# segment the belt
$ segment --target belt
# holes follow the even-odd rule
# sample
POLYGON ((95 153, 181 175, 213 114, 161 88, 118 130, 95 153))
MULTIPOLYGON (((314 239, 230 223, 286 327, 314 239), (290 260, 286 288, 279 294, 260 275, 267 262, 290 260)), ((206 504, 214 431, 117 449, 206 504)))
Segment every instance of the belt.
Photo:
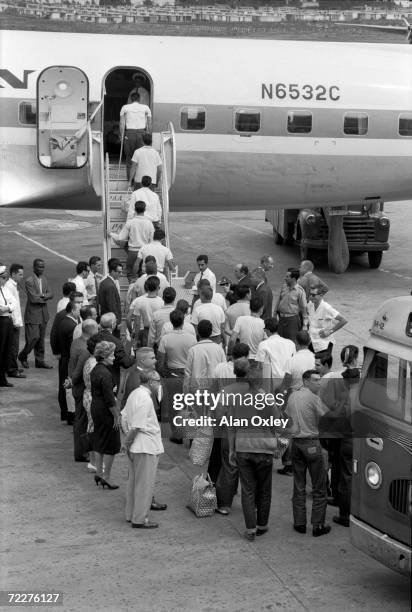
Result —
POLYGON ((279 313, 279 317, 284 317, 291 318, 289 317, 299 316, 299 313, 287 314, 279 313))
POLYGON ((145 131, 145 128, 127 128, 126 126, 126 131, 134 131, 134 132, 138 131, 142 132, 140 131, 145 131))

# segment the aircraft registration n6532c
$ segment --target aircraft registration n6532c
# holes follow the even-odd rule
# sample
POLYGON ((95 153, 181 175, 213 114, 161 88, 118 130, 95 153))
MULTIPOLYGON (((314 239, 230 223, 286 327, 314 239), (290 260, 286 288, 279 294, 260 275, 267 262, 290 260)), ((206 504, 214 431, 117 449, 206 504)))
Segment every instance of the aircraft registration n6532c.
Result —
POLYGON ((239 39, 82 34, 28 31, 1 31, 0 105, 1 205, 44 205, 59 197, 78 194, 77 207, 82 208, 82 194, 90 194, 98 173, 97 142, 103 155, 108 151, 116 164, 119 146, 117 133, 120 110, 140 74, 148 91, 153 120, 154 145, 158 147, 163 130, 172 132, 169 206, 173 210, 258 209, 357 204, 367 199, 400 200, 412 197, 412 46, 401 44, 377 44, 239 39), (70 141, 71 155, 64 155, 64 140, 70 141))

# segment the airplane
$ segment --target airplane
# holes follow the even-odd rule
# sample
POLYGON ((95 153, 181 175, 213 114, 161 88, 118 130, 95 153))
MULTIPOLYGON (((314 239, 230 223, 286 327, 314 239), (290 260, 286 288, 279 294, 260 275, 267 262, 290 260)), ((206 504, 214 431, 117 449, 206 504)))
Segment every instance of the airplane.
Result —
MULTIPOLYGON (((86 126, 89 117, 89 134, 100 134, 102 146, 107 149, 107 136, 118 123, 119 112, 133 86, 133 74, 142 74, 150 87, 154 144, 158 145, 161 132, 171 123, 174 129, 175 179, 170 192, 170 210, 241 210, 350 205, 376 199, 396 201, 410 199, 412 192, 412 49, 410 45, 213 38, 141 36, 2 30, 0 34, 1 61, 0 76, 0 206, 56 206, 56 200, 75 195, 75 208, 89 207, 93 190, 88 181, 96 163, 91 157, 86 126), (66 167, 59 167, 51 152, 53 138, 75 140, 75 156, 66 167)), ((95 197, 91 206, 99 208, 99 200, 95 197)))
POLYGON ((368 24, 355 23, 345 22, 335 22, 335 25, 346 26, 350 26, 358 28, 363 28, 390 33, 397 33, 406 35, 406 41, 408 44, 412 44, 412 26, 406 18, 402 17, 401 19, 405 25, 390 25, 368 24))

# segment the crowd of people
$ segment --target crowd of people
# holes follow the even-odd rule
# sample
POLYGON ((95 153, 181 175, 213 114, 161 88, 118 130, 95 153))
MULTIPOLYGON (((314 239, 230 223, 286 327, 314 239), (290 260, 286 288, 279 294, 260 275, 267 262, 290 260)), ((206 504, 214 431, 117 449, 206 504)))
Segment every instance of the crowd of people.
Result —
MULTIPOLYGON (((340 369, 332 370, 333 335, 347 322, 340 313, 324 299, 329 287, 315 274, 310 260, 286 271, 284 282, 275 297, 266 276, 275 263, 266 255, 252 271, 244 262, 234 266, 234 283, 224 276, 218 283, 205 253, 196 258, 198 269, 192 289, 192 303, 178 298, 165 273, 175 267, 171 251, 163 245, 164 231, 159 228, 151 230, 153 240, 140 247, 126 269, 133 272, 125 305, 120 298, 119 277, 124 271, 119 259, 109 259, 107 276, 102 276, 102 258, 94 256, 77 264, 72 280, 64 283, 50 333, 50 345, 58 364, 58 399, 61 420, 74 427, 74 461, 86 462, 97 485, 110 490, 117 489, 111 474, 113 459, 122 450, 127 456, 129 471, 126 494, 126 519, 136 528, 155 528, 159 524, 149 519, 150 510, 165 510, 167 506, 154 500, 154 489, 159 456, 164 452, 162 434, 181 446, 186 428, 175 423, 174 397, 200 390, 221 391, 235 394, 231 405, 218 404, 214 417, 237 417, 243 425, 216 426, 207 469, 216 488, 218 514, 228 515, 240 481, 242 506, 246 527, 245 537, 250 540, 267 532, 270 513, 273 457, 282 450, 283 467, 278 473, 293 476, 293 529, 302 534, 306 532, 306 475, 309 471, 313 493, 311 522, 314 536, 328 534, 331 526, 324 524, 327 502, 340 507, 334 521, 343 526, 349 526, 351 467, 351 395, 359 377, 357 348, 351 345, 342 349, 340 369), (263 424, 250 426, 257 409, 238 400, 248 394, 255 395, 281 392, 284 400, 281 406, 265 404, 260 416, 284 417, 285 426, 263 424), (126 322, 121 320, 126 307, 126 322)), ((49 316, 48 303, 53 296, 45 274, 45 261, 36 258, 31 275, 24 280, 24 267, 14 262, 9 269, 0 263, 0 386, 13 387, 8 378, 24 379, 32 350, 35 368, 53 368, 45 360, 45 335, 49 316), (27 306, 22 317, 19 288, 24 286, 27 306), (20 328, 25 327, 25 346, 19 351, 20 328)), ((193 407, 193 415, 205 413, 202 401, 193 407)))

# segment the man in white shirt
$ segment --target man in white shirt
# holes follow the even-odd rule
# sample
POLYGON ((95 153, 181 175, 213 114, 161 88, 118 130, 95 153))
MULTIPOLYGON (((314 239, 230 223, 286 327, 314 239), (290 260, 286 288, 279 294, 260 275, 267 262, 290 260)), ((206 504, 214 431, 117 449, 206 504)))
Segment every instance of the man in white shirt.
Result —
POLYGON ((294 342, 288 339, 282 337, 277 333, 278 329, 278 323, 276 318, 270 318, 265 320, 265 330, 268 338, 260 343, 256 355, 256 361, 262 366, 263 380, 269 392, 276 391, 280 386, 286 374, 290 374, 291 368, 291 360, 296 352, 296 347, 294 342))
POLYGON ((251 293, 250 288, 246 285, 236 286, 234 291, 236 296, 238 297, 238 301, 228 307, 225 313, 226 319, 225 332, 230 339, 236 322, 239 316, 250 315, 250 305, 251 293))
POLYGON ((57 304, 56 313, 63 311, 66 307, 70 300, 70 297, 69 297, 72 292, 76 291, 76 286, 73 282, 69 281, 68 281, 64 283, 62 287, 62 291, 63 297, 59 300, 57 304))
POLYGON ((263 308, 263 304, 261 299, 257 297, 253 297, 250 301, 250 315, 242 315, 237 318, 231 337, 228 352, 230 353, 237 340, 248 345, 250 351, 249 356, 249 360, 255 360, 259 344, 266 338, 264 327, 264 322, 260 317, 263 308))
MULTIPOLYGON (((213 291, 211 303, 216 305, 222 308, 223 311, 226 312, 227 308, 226 298, 220 293, 213 291)), ((204 287, 211 287, 209 280, 204 278, 198 282, 198 292, 204 287)), ((194 303, 192 307, 192 315, 201 303, 200 299, 197 299, 194 303)))
POLYGON ((315 369, 315 356, 313 352, 308 349, 310 342, 310 337, 307 331, 299 331, 296 336, 296 343, 297 351, 290 360, 290 377, 291 379, 289 387, 292 391, 300 388, 302 384, 302 374, 306 371, 315 369))
POLYGON ((166 277, 161 273, 157 271, 157 266, 154 257, 148 256, 145 261, 146 273, 141 276, 133 283, 129 287, 126 299, 126 307, 128 307, 133 300, 137 297, 145 294, 144 285, 146 281, 149 277, 154 276, 159 279, 159 294, 163 296, 163 290, 170 286, 170 285, 166 277))
POLYGON ((332 354, 333 345, 335 342, 334 333, 348 323, 340 314, 340 313, 329 304, 323 300, 323 289, 314 287, 310 289, 310 300, 308 304, 309 332, 313 349, 316 356, 327 356, 332 354))
POLYGON ((158 296, 159 288, 159 279, 154 276, 147 278, 144 286, 146 294, 138 297, 132 301, 126 320, 127 326, 131 335, 137 339, 138 346, 147 346, 149 330, 153 315, 155 311, 160 309, 164 304, 163 300, 158 296))
POLYGON ((89 260, 89 264, 90 270, 89 274, 85 282, 86 290, 89 303, 97 308, 98 304, 98 298, 97 300, 99 284, 103 278, 102 269, 102 259, 98 256, 92 256, 89 260))
POLYGON ((162 210, 159 197, 150 187, 152 182, 150 176, 143 176, 141 183, 142 186, 131 194, 129 201, 128 199, 123 206, 123 210, 127 213, 127 220, 131 219, 135 213, 134 204, 138 201, 144 201, 146 204, 145 216, 156 226, 160 223, 162 216, 162 210))
POLYGON ((24 275, 24 267, 20 264, 13 263, 10 267, 10 277, 6 282, 4 286, 13 296, 15 303, 15 307, 11 314, 13 326, 13 333, 9 365, 8 370, 8 377, 15 378, 27 378, 18 367, 17 358, 19 350, 20 329, 23 327, 23 323, 19 292, 19 285, 22 283, 24 275))
POLYGON ((76 285, 76 290, 83 295, 83 299, 82 306, 85 306, 89 304, 87 291, 85 282, 89 274, 90 270, 88 263, 84 261, 80 261, 76 266, 76 275, 71 281, 76 285))
POLYGON ((192 290, 197 296, 197 289, 199 281, 203 279, 208 279, 213 291, 216 292, 216 277, 214 273, 210 269, 208 266, 208 255, 202 254, 197 257, 196 261, 199 269, 199 271, 195 276, 192 290))
MULTIPOLYGON (((189 304, 186 300, 182 299, 177 301, 176 306, 176 310, 182 311, 184 318, 183 326, 182 328, 185 333, 190 333, 196 340, 196 332, 194 327, 190 321, 190 315, 188 314, 189 308, 189 304)), ((170 320, 164 323, 161 333, 161 337, 173 331, 173 326, 170 320)))
POLYGON ((144 104, 140 104, 140 97, 138 93, 131 94, 131 103, 126 105, 122 106, 120 113, 120 133, 124 143, 124 147, 126 158, 126 168, 128 180, 131 176, 132 160, 133 153, 143 146, 142 134, 151 130, 151 112, 149 107, 144 104))
POLYGON ((153 314, 150 326, 148 340, 148 346, 153 347, 156 352, 160 342, 163 325, 170 320, 170 315, 175 309, 176 290, 172 287, 167 287, 163 292, 162 297, 164 305, 153 314))
POLYGON ((143 146, 135 150, 133 154, 129 179, 129 186, 131 187, 133 183, 140 188, 143 176, 150 176, 153 185, 158 185, 161 177, 162 165, 162 161, 159 154, 152 146, 152 138, 151 134, 143 134, 143 146))
POLYGON ((144 202, 136 202, 135 207, 135 216, 125 224, 119 233, 109 232, 109 236, 116 242, 128 241, 128 254, 126 262, 126 274, 130 283, 137 279, 137 271, 136 262, 139 250, 145 245, 153 240, 154 232, 153 224, 144 216, 146 206, 144 202))
POLYGON ((159 456, 164 452, 161 433, 152 398, 152 394, 157 394, 160 383, 160 375, 154 370, 143 370, 140 374, 140 386, 131 393, 122 412, 122 427, 127 433, 124 443, 128 458, 128 478, 126 496, 126 519, 135 528, 149 529, 158 527, 158 523, 153 522, 148 519, 150 510, 166 510, 167 505, 155 502, 153 498, 159 456))
POLYGON ((172 253, 169 248, 162 243, 165 237, 165 233, 163 229, 157 228, 154 232, 153 241, 143 247, 139 252, 136 264, 137 266, 141 261, 145 261, 147 256, 152 256, 155 258, 158 271, 164 272, 166 265, 172 273, 175 269, 175 266, 172 253))
POLYGON ((200 289, 199 295, 201 303, 192 313, 191 321, 196 330, 201 320, 209 320, 212 324, 212 329, 211 340, 219 344, 224 344, 225 340, 224 335, 225 316, 222 308, 212 303, 213 292, 211 286, 205 286, 200 289))
POLYGON ((11 387, 15 386, 6 379, 6 372, 8 371, 13 339, 13 313, 17 306, 13 293, 5 285, 8 279, 7 267, 0 263, 0 387, 11 387))
POLYGON ((144 105, 150 106, 150 96, 149 91, 147 88, 147 82, 144 76, 138 73, 135 73, 132 78, 135 82, 135 86, 133 88, 130 92, 127 100, 127 104, 130 104, 132 101, 132 96, 134 93, 138 93, 140 98, 140 103, 144 105))
POLYGON ((193 346, 189 350, 188 357, 185 369, 183 388, 184 393, 212 388, 214 383, 214 372, 217 365, 225 360, 226 358, 223 348, 218 344, 212 341, 210 337, 212 334, 212 323, 207 320, 201 320, 198 325, 197 330, 200 340, 193 346))

